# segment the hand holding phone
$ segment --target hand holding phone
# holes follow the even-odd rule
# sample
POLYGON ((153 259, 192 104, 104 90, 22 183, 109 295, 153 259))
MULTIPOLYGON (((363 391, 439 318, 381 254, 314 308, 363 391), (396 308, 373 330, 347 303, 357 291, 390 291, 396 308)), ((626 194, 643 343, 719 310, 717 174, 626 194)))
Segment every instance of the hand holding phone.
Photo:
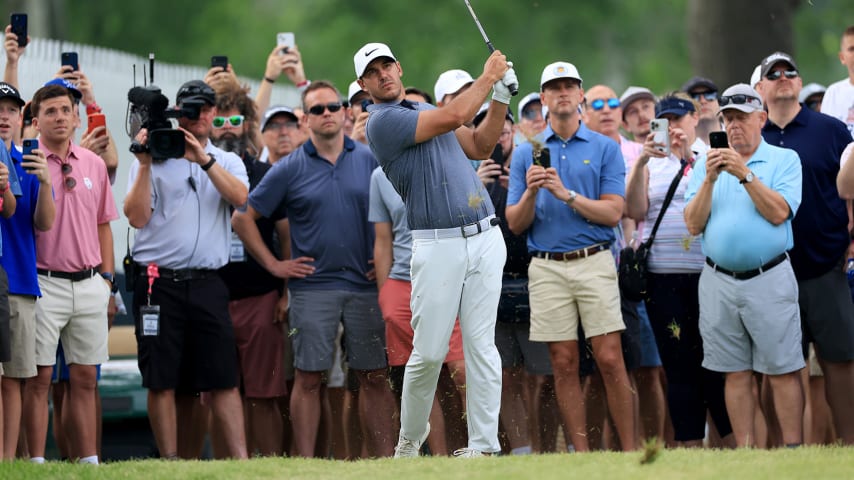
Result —
POLYGON ((729 148, 727 133, 724 131, 709 132, 710 148, 729 148))
POLYGON ((540 151, 539 156, 534 156, 534 164, 540 165, 545 169, 551 168, 550 159, 550 151, 547 146, 543 146, 543 147, 540 151))
POLYGON ((28 43, 28 18, 26 13, 13 13, 10 18, 11 32, 17 36, 18 47, 25 47, 28 43))
MULTIPOLYGON (((38 139, 32 138, 28 139, 22 139, 22 151, 23 155, 34 155, 33 151, 39 148, 39 144, 38 139)), ((24 170, 29 173, 34 170, 25 166, 24 170)), ((28 160, 24 159, 25 163, 28 160)))
POLYGON ((211 56, 211 68, 220 67, 225 72, 228 68, 228 57, 221 55, 211 56))
POLYGON ((277 34, 277 46, 281 47, 279 51, 279 55, 286 53, 288 49, 294 48, 295 44, 295 36, 293 32, 281 32, 277 34))
POLYGON ((663 118, 659 119, 654 119, 650 121, 650 130, 654 135, 654 142, 662 145, 656 145, 655 149, 665 155, 670 155, 670 144, 669 123, 667 119, 663 118))
POLYGON ((79 70, 78 56, 77 52, 61 52, 61 66, 70 66, 74 72, 75 71, 79 70))
MULTIPOLYGON (((100 127, 106 127, 105 116, 103 113, 93 113, 87 117, 88 122, 87 131, 87 135, 91 133, 95 128, 100 127)), ((106 129, 97 135, 101 137, 106 135, 106 129)))

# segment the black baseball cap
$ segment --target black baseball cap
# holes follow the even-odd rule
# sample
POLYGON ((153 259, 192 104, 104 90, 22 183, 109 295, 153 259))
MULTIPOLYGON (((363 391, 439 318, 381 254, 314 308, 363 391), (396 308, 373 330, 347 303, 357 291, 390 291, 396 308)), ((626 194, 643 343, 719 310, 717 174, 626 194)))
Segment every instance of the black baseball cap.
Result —
POLYGON ((0 82, 0 99, 9 98, 13 100, 17 103, 19 107, 23 107, 26 103, 21 97, 17 89, 12 85, 8 83, 4 82, 0 82))
POLYGON ((176 96, 176 104, 180 104, 188 100, 201 100, 212 106, 216 105, 216 95, 214 90, 207 84, 200 80, 192 80, 185 83, 180 87, 176 96))

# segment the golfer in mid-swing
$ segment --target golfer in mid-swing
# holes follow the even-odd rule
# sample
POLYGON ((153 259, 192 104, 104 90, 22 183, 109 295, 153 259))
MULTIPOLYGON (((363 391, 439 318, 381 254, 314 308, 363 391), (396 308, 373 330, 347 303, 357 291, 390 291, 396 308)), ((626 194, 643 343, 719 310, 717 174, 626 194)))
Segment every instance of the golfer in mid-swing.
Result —
POLYGON ((468 159, 488 159, 498 141, 511 96, 507 86, 516 82, 515 74, 502 53, 495 51, 487 60, 482 74, 468 90, 440 109, 426 104, 405 101, 401 67, 387 45, 370 42, 355 53, 354 62, 359 85, 373 97, 374 105, 367 107, 370 114, 366 129, 369 144, 385 173, 406 204, 408 222, 413 238, 411 266, 413 349, 405 370, 401 412, 401 429, 395 457, 416 457, 429 430, 428 418, 441 366, 446 354, 455 319, 459 314, 467 373, 468 447, 454 453, 459 456, 472 457, 500 451, 497 435, 501 385, 501 361, 494 343, 494 331, 506 250, 500 229, 495 227, 494 209, 487 193, 468 159), (491 89, 493 100, 485 119, 476 130, 462 126, 476 114, 491 89))

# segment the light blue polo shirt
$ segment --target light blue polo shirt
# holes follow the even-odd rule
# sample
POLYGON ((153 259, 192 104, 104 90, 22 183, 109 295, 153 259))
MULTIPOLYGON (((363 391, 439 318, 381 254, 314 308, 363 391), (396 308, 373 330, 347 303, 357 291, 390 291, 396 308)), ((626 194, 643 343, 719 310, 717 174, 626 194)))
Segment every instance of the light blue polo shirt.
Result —
MULTIPOLYGON (((722 267, 735 271, 743 271, 755 269, 793 247, 792 220, 801 202, 802 171, 800 159, 795 151, 770 145, 763 140, 746 164, 758 181, 781 194, 790 207, 790 215, 786 221, 776 226, 761 216, 745 188, 736 177, 725 172, 718 176, 713 188, 711 212, 702 236, 702 246, 704 254, 722 267)), ((686 208, 696 194, 706 176, 705 163, 697 162, 685 194, 686 208)))
MULTIPOLYGON (((555 168, 567 189, 573 190, 584 197, 596 200, 607 193, 625 197, 625 166, 619 145, 613 140, 587 128, 582 123, 572 138, 565 140, 556 135, 549 125, 538 138, 549 148, 551 165, 555 168)), ((592 223, 542 187, 536 195, 535 217, 529 230, 527 243, 529 251, 558 252, 572 251, 605 242, 611 243, 615 240, 614 227, 592 223)), ((518 203, 526 189, 526 173, 533 162, 533 147, 530 141, 515 147, 510 168, 510 179, 507 204, 514 205, 518 203)))
POLYGON ((370 147, 396 191, 400 194, 406 206, 408 226, 412 230, 452 228, 476 222, 495 213, 489 195, 459 143, 453 130, 420 143, 414 142, 418 117, 421 111, 434 109, 433 105, 405 101, 401 102, 375 104, 368 107, 370 114, 366 128, 366 134, 370 147))

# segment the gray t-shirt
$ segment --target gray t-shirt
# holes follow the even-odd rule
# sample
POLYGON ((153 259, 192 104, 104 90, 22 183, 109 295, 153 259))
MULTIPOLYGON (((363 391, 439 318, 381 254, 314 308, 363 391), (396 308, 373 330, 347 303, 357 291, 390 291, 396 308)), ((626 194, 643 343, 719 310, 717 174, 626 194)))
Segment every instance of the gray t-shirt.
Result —
MULTIPOLYGON (((224 199, 201 167, 184 159, 170 159, 151 166, 151 217, 147 224, 137 231, 132 253, 135 260, 140 264, 156 263, 161 267, 175 269, 191 268, 202 269, 217 269, 228 263, 232 237, 230 204, 224 199)), ((209 140, 205 146, 205 152, 213 155, 219 164, 248 188, 248 176, 243 162, 236 154, 224 151, 214 146, 209 140)), ((139 163, 136 159, 129 170, 128 189, 132 188, 139 169, 139 163)))
POLYGON ((428 104, 404 101, 400 103, 375 104, 368 107, 370 114, 366 128, 366 135, 370 146, 386 175, 406 205, 408 225, 411 230, 451 228, 473 223, 494 214, 494 209, 486 189, 471 166, 453 131, 438 136, 421 143, 415 144, 415 135, 419 112, 435 108, 428 104))
POLYGON ((389 277, 397 280, 410 281, 410 266, 412 243, 412 237, 411 232, 406 223, 406 209, 402 200, 379 166, 372 172, 370 187, 369 221, 375 223, 391 223, 393 238, 393 262, 389 277))

